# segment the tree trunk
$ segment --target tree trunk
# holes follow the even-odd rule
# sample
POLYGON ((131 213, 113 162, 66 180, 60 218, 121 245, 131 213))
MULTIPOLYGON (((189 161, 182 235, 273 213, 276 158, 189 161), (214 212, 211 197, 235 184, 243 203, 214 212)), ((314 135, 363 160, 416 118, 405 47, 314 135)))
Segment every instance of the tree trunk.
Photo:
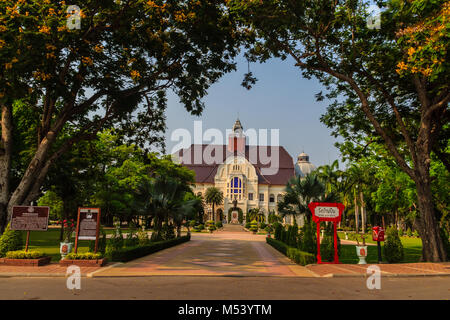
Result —
POLYGON ((10 177, 11 165, 12 143, 12 111, 10 106, 2 104, 1 107, 1 129, 0 152, 0 234, 2 234, 7 224, 8 209, 8 205, 10 193, 10 177))
POLYGON ((355 225, 356 233, 359 233, 359 208, 357 202, 356 191, 354 194, 354 198, 355 214, 355 225))
POLYGON ((362 229, 362 233, 365 234, 366 214, 366 212, 364 198, 362 191, 360 191, 361 209, 361 219, 362 229))
POLYGON ((425 179, 421 179, 416 182, 417 196, 418 200, 419 216, 417 219, 418 230, 422 240, 422 256, 424 261, 433 262, 442 262, 447 260, 446 252, 440 234, 438 224, 436 220, 434 208, 432 200, 431 185, 429 175, 425 173, 425 179), (429 179, 426 179, 427 175, 429 179))

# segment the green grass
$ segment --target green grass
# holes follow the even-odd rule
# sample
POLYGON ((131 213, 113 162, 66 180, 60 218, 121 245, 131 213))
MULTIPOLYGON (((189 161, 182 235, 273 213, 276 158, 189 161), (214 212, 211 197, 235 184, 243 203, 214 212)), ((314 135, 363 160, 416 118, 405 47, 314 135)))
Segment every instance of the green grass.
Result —
MULTIPOLYGON (((416 238, 400 237, 404 248, 404 258, 402 263, 406 263, 419 262, 422 255, 422 243, 420 238, 416 238)), ((341 254, 339 258, 341 263, 358 263, 359 260, 356 253, 355 245, 344 245, 344 243, 341 247, 341 254)), ((365 260, 369 263, 377 263, 378 259, 377 246, 367 246, 368 254, 365 260)), ((384 245, 382 244, 381 252, 382 254, 383 262, 387 262, 384 256, 384 245)))
MULTIPOLYGON (((29 250, 38 250, 43 252, 47 255, 51 256, 52 261, 59 261, 61 257, 59 252, 60 242, 59 238, 60 234, 60 228, 49 228, 48 231, 30 231, 29 250)), ((89 240, 80 240, 78 243, 78 252, 88 252, 89 248, 89 240)), ((23 239, 25 245, 26 237, 26 231, 22 232, 23 239)), ((74 239, 71 240, 74 242, 74 239)))

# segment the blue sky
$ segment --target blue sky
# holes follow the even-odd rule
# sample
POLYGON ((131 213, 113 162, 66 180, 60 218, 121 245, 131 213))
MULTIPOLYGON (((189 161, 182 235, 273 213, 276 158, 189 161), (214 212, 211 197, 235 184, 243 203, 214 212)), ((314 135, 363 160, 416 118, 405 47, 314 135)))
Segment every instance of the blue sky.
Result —
POLYGON ((178 128, 186 128, 193 136, 194 120, 202 120, 203 131, 209 128, 216 128, 222 131, 225 137, 225 129, 231 129, 238 115, 245 130, 249 128, 260 129, 280 129, 280 145, 284 146, 295 161, 298 154, 304 150, 310 157, 310 161, 317 166, 329 163, 340 158, 338 149, 333 145, 337 140, 330 135, 331 130, 319 121, 321 115, 325 113, 329 101, 316 102, 314 95, 324 89, 316 79, 309 80, 303 78, 299 69, 295 68, 293 61, 289 59, 284 61, 273 59, 263 64, 252 63, 250 67, 253 74, 258 80, 255 86, 249 91, 240 85, 244 75, 247 71, 247 61, 243 58, 239 58, 237 66, 237 71, 226 75, 210 88, 207 96, 204 100, 206 107, 201 116, 191 116, 179 102, 175 94, 170 94, 168 98, 166 142, 166 148, 168 153, 178 143, 170 140, 171 132, 178 128))

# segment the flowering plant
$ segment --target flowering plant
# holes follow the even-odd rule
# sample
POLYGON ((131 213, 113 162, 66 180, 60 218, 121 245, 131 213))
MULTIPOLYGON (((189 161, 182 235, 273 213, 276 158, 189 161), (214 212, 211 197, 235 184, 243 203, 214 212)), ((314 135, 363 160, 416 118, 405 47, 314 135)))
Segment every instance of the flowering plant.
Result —
POLYGON ((67 220, 66 219, 62 221, 58 221, 58 225, 59 223, 63 229, 64 239, 65 242, 70 242, 73 231, 74 233, 75 226, 74 221, 73 219, 67 220))

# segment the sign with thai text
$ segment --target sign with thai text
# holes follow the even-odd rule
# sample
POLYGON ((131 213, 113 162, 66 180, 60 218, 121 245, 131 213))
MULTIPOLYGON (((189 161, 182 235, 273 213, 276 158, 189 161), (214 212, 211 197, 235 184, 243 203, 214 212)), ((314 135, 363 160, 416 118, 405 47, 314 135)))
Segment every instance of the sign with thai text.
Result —
POLYGON ((10 228, 12 230, 39 231, 47 231, 48 227, 49 210, 50 208, 46 206, 14 206, 12 209, 12 214, 10 228))

